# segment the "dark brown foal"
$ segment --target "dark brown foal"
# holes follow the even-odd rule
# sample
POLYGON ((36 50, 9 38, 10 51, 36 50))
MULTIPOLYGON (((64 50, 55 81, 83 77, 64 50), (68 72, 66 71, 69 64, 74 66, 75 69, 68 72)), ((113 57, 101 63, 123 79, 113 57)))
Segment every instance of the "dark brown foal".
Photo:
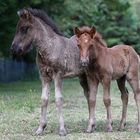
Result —
POLYGON ((121 92, 121 97, 123 105, 122 112, 122 116, 120 124, 119 129, 120 130, 124 129, 126 120, 126 116, 128 100, 128 92, 126 88, 125 87, 125 81, 127 80, 133 90, 136 103, 138 111, 138 132, 140 132, 140 93, 138 76, 139 64, 139 58, 137 54, 131 46, 125 45, 118 45, 111 48, 103 47, 96 37, 95 38, 96 33, 96 29, 93 27, 91 28, 87 27, 84 27, 80 28, 75 28, 75 33, 77 36, 78 45, 80 50, 80 58, 82 66, 85 67, 85 70, 87 74, 89 87, 90 91, 89 96, 89 121, 88 125, 87 132, 92 132, 95 128, 95 120, 94 122, 95 114, 95 110, 96 98, 97 90, 99 82, 101 82, 103 86, 103 92, 104 90, 103 99, 107 112, 107 129, 108 131, 112 131, 112 124, 111 107, 110 90, 110 86, 111 80, 117 80, 117 83, 119 88, 121 92))

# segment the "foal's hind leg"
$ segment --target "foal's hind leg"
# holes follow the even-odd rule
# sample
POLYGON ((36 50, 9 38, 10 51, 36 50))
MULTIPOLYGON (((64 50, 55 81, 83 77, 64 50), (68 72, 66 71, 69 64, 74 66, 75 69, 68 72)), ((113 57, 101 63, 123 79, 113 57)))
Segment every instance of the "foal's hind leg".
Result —
POLYGON ((42 93, 41 100, 42 98, 41 112, 40 121, 39 126, 36 132, 37 135, 41 134, 46 126, 46 116, 48 104, 49 92, 50 88, 49 90, 50 86, 50 82, 44 80, 46 80, 46 79, 42 77, 41 79, 42 81, 42 93))
POLYGON ((140 131, 140 93, 139 84, 138 75, 138 71, 135 71, 139 69, 134 69, 134 70, 128 73, 127 78, 128 81, 133 90, 134 94, 134 98, 136 102, 138 113, 138 127, 137 128, 139 133, 140 131))
POLYGON ((125 89, 125 85, 126 77, 125 76, 121 78, 122 79, 117 80, 117 82, 119 89, 121 93, 121 97, 123 105, 122 112, 122 116, 119 128, 118 130, 123 130, 125 126, 126 120, 127 109, 128 101, 128 92, 126 88, 125 89))
POLYGON ((59 73, 55 73, 57 74, 54 76, 55 92, 55 96, 56 108, 58 114, 59 120, 59 135, 61 136, 65 136, 67 133, 65 127, 64 119, 62 111, 62 96, 61 92, 62 86, 62 81, 61 77, 59 73))

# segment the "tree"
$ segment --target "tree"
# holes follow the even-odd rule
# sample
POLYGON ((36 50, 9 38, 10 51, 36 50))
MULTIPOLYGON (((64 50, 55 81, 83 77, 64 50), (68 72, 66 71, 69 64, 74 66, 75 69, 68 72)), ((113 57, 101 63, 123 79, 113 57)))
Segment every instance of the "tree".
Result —
POLYGON ((60 9, 61 15, 55 15, 54 17, 56 22, 57 21, 58 22, 61 28, 66 35, 71 36, 73 33, 72 29, 76 26, 87 25, 92 26, 94 25, 97 29, 104 37, 107 42, 108 46, 112 47, 111 46, 124 43, 125 44, 132 45, 137 51, 140 55, 139 43, 140 44, 138 31, 139 27, 138 28, 137 20, 133 15, 134 11, 132 11, 131 6, 131 5, 128 0, 125 1, 121 0, 93 0, 95 1, 87 0, 81 0, 77 1, 73 0, 69 1, 70 0, 66 0, 63 4, 61 11, 60 9))

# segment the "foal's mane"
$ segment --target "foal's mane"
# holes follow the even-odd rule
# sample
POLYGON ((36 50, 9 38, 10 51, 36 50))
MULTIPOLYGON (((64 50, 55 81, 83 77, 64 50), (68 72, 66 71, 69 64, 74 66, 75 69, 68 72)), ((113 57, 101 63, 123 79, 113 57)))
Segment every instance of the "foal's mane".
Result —
POLYGON ((63 36, 61 35, 63 35, 58 28, 51 18, 49 17, 45 11, 37 9, 35 9, 29 8, 25 10, 29 11, 33 16, 40 18, 43 22, 44 20, 44 24, 45 23, 51 27, 53 31, 59 35, 63 36))
MULTIPOLYGON (((94 38, 95 42, 100 44, 101 46, 106 47, 107 47, 107 45, 102 36, 99 32, 96 31, 94 38)), ((91 28, 87 26, 84 26, 80 28, 79 27, 80 31, 81 34, 86 33, 90 34, 91 28)))
POLYGON ((95 37, 94 36, 95 41, 99 43, 101 46, 106 47, 107 47, 107 45, 105 41, 100 33, 96 32, 95 37))

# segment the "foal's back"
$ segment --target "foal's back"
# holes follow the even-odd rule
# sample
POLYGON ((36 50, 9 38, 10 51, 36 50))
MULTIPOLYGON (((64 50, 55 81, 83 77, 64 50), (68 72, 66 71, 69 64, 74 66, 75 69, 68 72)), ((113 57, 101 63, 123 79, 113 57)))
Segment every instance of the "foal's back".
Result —
POLYGON ((116 79, 123 76, 124 75, 126 75, 130 70, 130 68, 132 72, 133 68, 135 72, 136 71, 138 70, 139 62, 138 56, 134 49, 130 46, 126 45, 117 45, 109 49, 108 50, 108 54, 109 52, 108 56, 111 62, 112 72, 112 79, 116 79))

